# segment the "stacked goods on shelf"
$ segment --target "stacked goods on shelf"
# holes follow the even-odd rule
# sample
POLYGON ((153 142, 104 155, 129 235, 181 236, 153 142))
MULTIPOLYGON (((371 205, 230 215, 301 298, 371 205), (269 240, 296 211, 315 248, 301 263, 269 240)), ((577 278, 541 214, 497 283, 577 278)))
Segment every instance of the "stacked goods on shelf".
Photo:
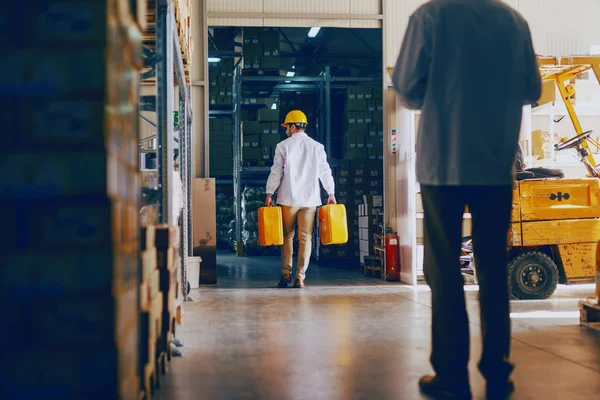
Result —
MULTIPOLYGON (((264 205, 264 201, 266 194, 264 187, 245 186, 242 196, 242 202, 241 206, 242 210, 242 238, 245 254, 268 253, 272 252, 277 247, 270 247, 264 248, 259 246, 258 241, 258 209, 264 205)), ((274 203, 276 200, 275 195, 274 197, 274 203)))
POLYGON ((217 63, 213 63, 209 64, 209 105, 210 109, 220 109, 224 108, 231 109, 233 105, 233 79, 235 67, 234 60, 233 58, 226 58, 217 63))
POLYGON ((243 66, 244 70, 278 71, 281 67, 281 60, 279 56, 280 46, 280 34, 278 28, 265 28, 245 27, 243 35, 244 36, 242 49, 243 55, 243 66))
POLYGON ((141 382, 141 388, 147 398, 150 398, 155 389, 159 387, 161 377, 166 371, 166 364, 170 359, 170 343, 175 330, 176 316, 181 310, 181 297, 179 293, 178 266, 179 242, 180 235, 178 227, 160 225, 143 227, 141 231, 141 257, 142 275, 140 289, 140 353, 138 365, 141 382))
POLYGON ((217 246, 220 248, 224 248, 228 247, 230 243, 229 236, 229 232, 231 229, 231 220, 235 221, 234 200, 232 195, 228 193, 222 188, 218 188, 216 201, 217 213, 216 219, 217 227, 217 246))
POLYGON ((279 111, 264 107, 257 109, 257 115, 256 120, 245 120, 242 124, 242 148, 243 146, 242 156, 243 164, 247 166, 268 166, 272 164, 276 146, 281 140, 279 117, 279 111))
POLYGON ((365 272, 373 266, 377 267, 376 263, 370 262, 372 258, 381 260, 380 267, 383 267, 383 256, 382 251, 377 249, 378 239, 381 229, 383 213, 383 196, 378 195, 376 196, 363 196, 363 203, 358 205, 359 225, 359 236, 360 262, 365 268, 365 272))
POLYGON ((189 65, 192 61, 193 45, 193 41, 191 29, 192 1, 190 0, 173 0, 174 7, 174 11, 177 28, 177 32, 180 44, 184 64, 186 72, 186 77, 189 83, 189 65))
POLYGON ((138 246, 138 218, 139 204, 137 87, 141 36, 129 10, 129 2, 111 0, 103 2, 68 2, 52 1, 31 3, 7 2, 4 15, 20 15, 19 24, 4 24, 2 47, 13 48, 4 64, 0 101, 2 106, 3 134, 0 192, 0 219, 6 232, 1 245, 0 285, 3 298, 3 326, 0 336, 7 345, 3 351, 5 368, 0 379, 2 398, 48 398, 73 399, 96 398, 135 399, 139 396, 138 351, 138 246))
MULTIPOLYGON (((338 203, 346 205, 348 221, 349 242, 345 245, 337 246, 322 246, 318 240, 315 240, 315 251, 317 259, 333 259, 346 258, 354 261, 358 261, 360 254, 360 240, 358 206, 364 202, 363 197, 366 196, 371 197, 383 195, 383 163, 378 161, 369 161, 363 165, 345 162, 338 167, 333 168, 336 195, 336 199, 338 203)), ((327 201, 327 194, 323 192, 321 197, 324 205, 327 201)))
POLYGON ((346 95, 345 146, 344 159, 355 162, 376 161, 383 162, 383 113, 382 90, 379 86, 371 85, 363 86, 349 86, 346 95))
POLYGON ((212 177, 233 176, 233 128, 231 116, 224 118, 209 118, 210 162, 210 173, 212 177))

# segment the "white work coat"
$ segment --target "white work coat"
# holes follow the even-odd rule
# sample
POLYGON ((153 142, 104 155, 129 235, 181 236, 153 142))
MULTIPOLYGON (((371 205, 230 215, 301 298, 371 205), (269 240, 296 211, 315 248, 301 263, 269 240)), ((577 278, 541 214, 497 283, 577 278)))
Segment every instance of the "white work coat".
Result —
POLYGON ((335 195, 335 186, 331 171, 323 145, 311 138, 305 132, 297 132, 289 138, 279 143, 276 148, 273 164, 266 186, 266 193, 272 195, 278 188, 277 204, 295 207, 314 207, 322 205, 319 184, 319 180, 329 195, 335 195))

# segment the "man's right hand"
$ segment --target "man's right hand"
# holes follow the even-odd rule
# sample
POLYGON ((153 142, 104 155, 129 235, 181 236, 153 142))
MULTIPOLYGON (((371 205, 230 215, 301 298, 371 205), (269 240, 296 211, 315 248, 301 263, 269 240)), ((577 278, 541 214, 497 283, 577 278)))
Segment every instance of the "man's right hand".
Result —
POLYGON ((271 195, 267 195, 265 201, 265 206, 269 207, 273 205, 272 195, 271 197, 271 195))
POLYGON ((328 205, 333 205, 337 204, 337 202, 334 195, 332 194, 330 195, 329 196, 328 201, 328 205))

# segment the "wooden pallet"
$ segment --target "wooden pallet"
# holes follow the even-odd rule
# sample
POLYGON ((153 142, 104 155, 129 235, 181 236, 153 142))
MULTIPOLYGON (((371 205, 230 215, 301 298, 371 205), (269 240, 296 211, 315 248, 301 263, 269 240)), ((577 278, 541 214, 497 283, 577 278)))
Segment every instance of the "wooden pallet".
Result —
MULTIPOLYGON (((184 0, 174 0, 174 10, 175 20, 182 56, 186 81, 190 83, 190 65, 192 57, 192 47, 193 45, 191 33, 191 2, 184 0)), ((156 6, 155 0, 148 0, 147 7, 147 30, 143 34, 143 44, 155 52, 156 38, 156 16, 155 12, 156 6)), ((154 85, 156 79, 152 78, 141 83, 144 85, 154 85)), ((177 84, 177 74, 174 75, 175 84, 177 84)))
POLYGON ((382 279, 384 272, 383 257, 365 256, 363 267, 365 276, 377 276, 382 279))
POLYGON ((580 325, 600 332, 600 305, 597 298, 590 298, 588 299, 579 301, 578 305, 580 310, 580 325))

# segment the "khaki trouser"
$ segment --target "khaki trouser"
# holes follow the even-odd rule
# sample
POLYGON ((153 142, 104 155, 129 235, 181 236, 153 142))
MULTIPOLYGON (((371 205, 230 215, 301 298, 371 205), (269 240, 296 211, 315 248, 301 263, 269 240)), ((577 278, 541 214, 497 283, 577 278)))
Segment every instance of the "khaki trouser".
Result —
POLYGON ((299 249, 296 274, 296 278, 305 279, 307 267, 310 261, 312 242, 312 236, 316 207, 298 207, 282 206, 282 213, 284 236, 284 243, 281 250, 282 269, 281 273, 283 275, 292 273, 293 243, 296 224, 298 228, 299 249))

